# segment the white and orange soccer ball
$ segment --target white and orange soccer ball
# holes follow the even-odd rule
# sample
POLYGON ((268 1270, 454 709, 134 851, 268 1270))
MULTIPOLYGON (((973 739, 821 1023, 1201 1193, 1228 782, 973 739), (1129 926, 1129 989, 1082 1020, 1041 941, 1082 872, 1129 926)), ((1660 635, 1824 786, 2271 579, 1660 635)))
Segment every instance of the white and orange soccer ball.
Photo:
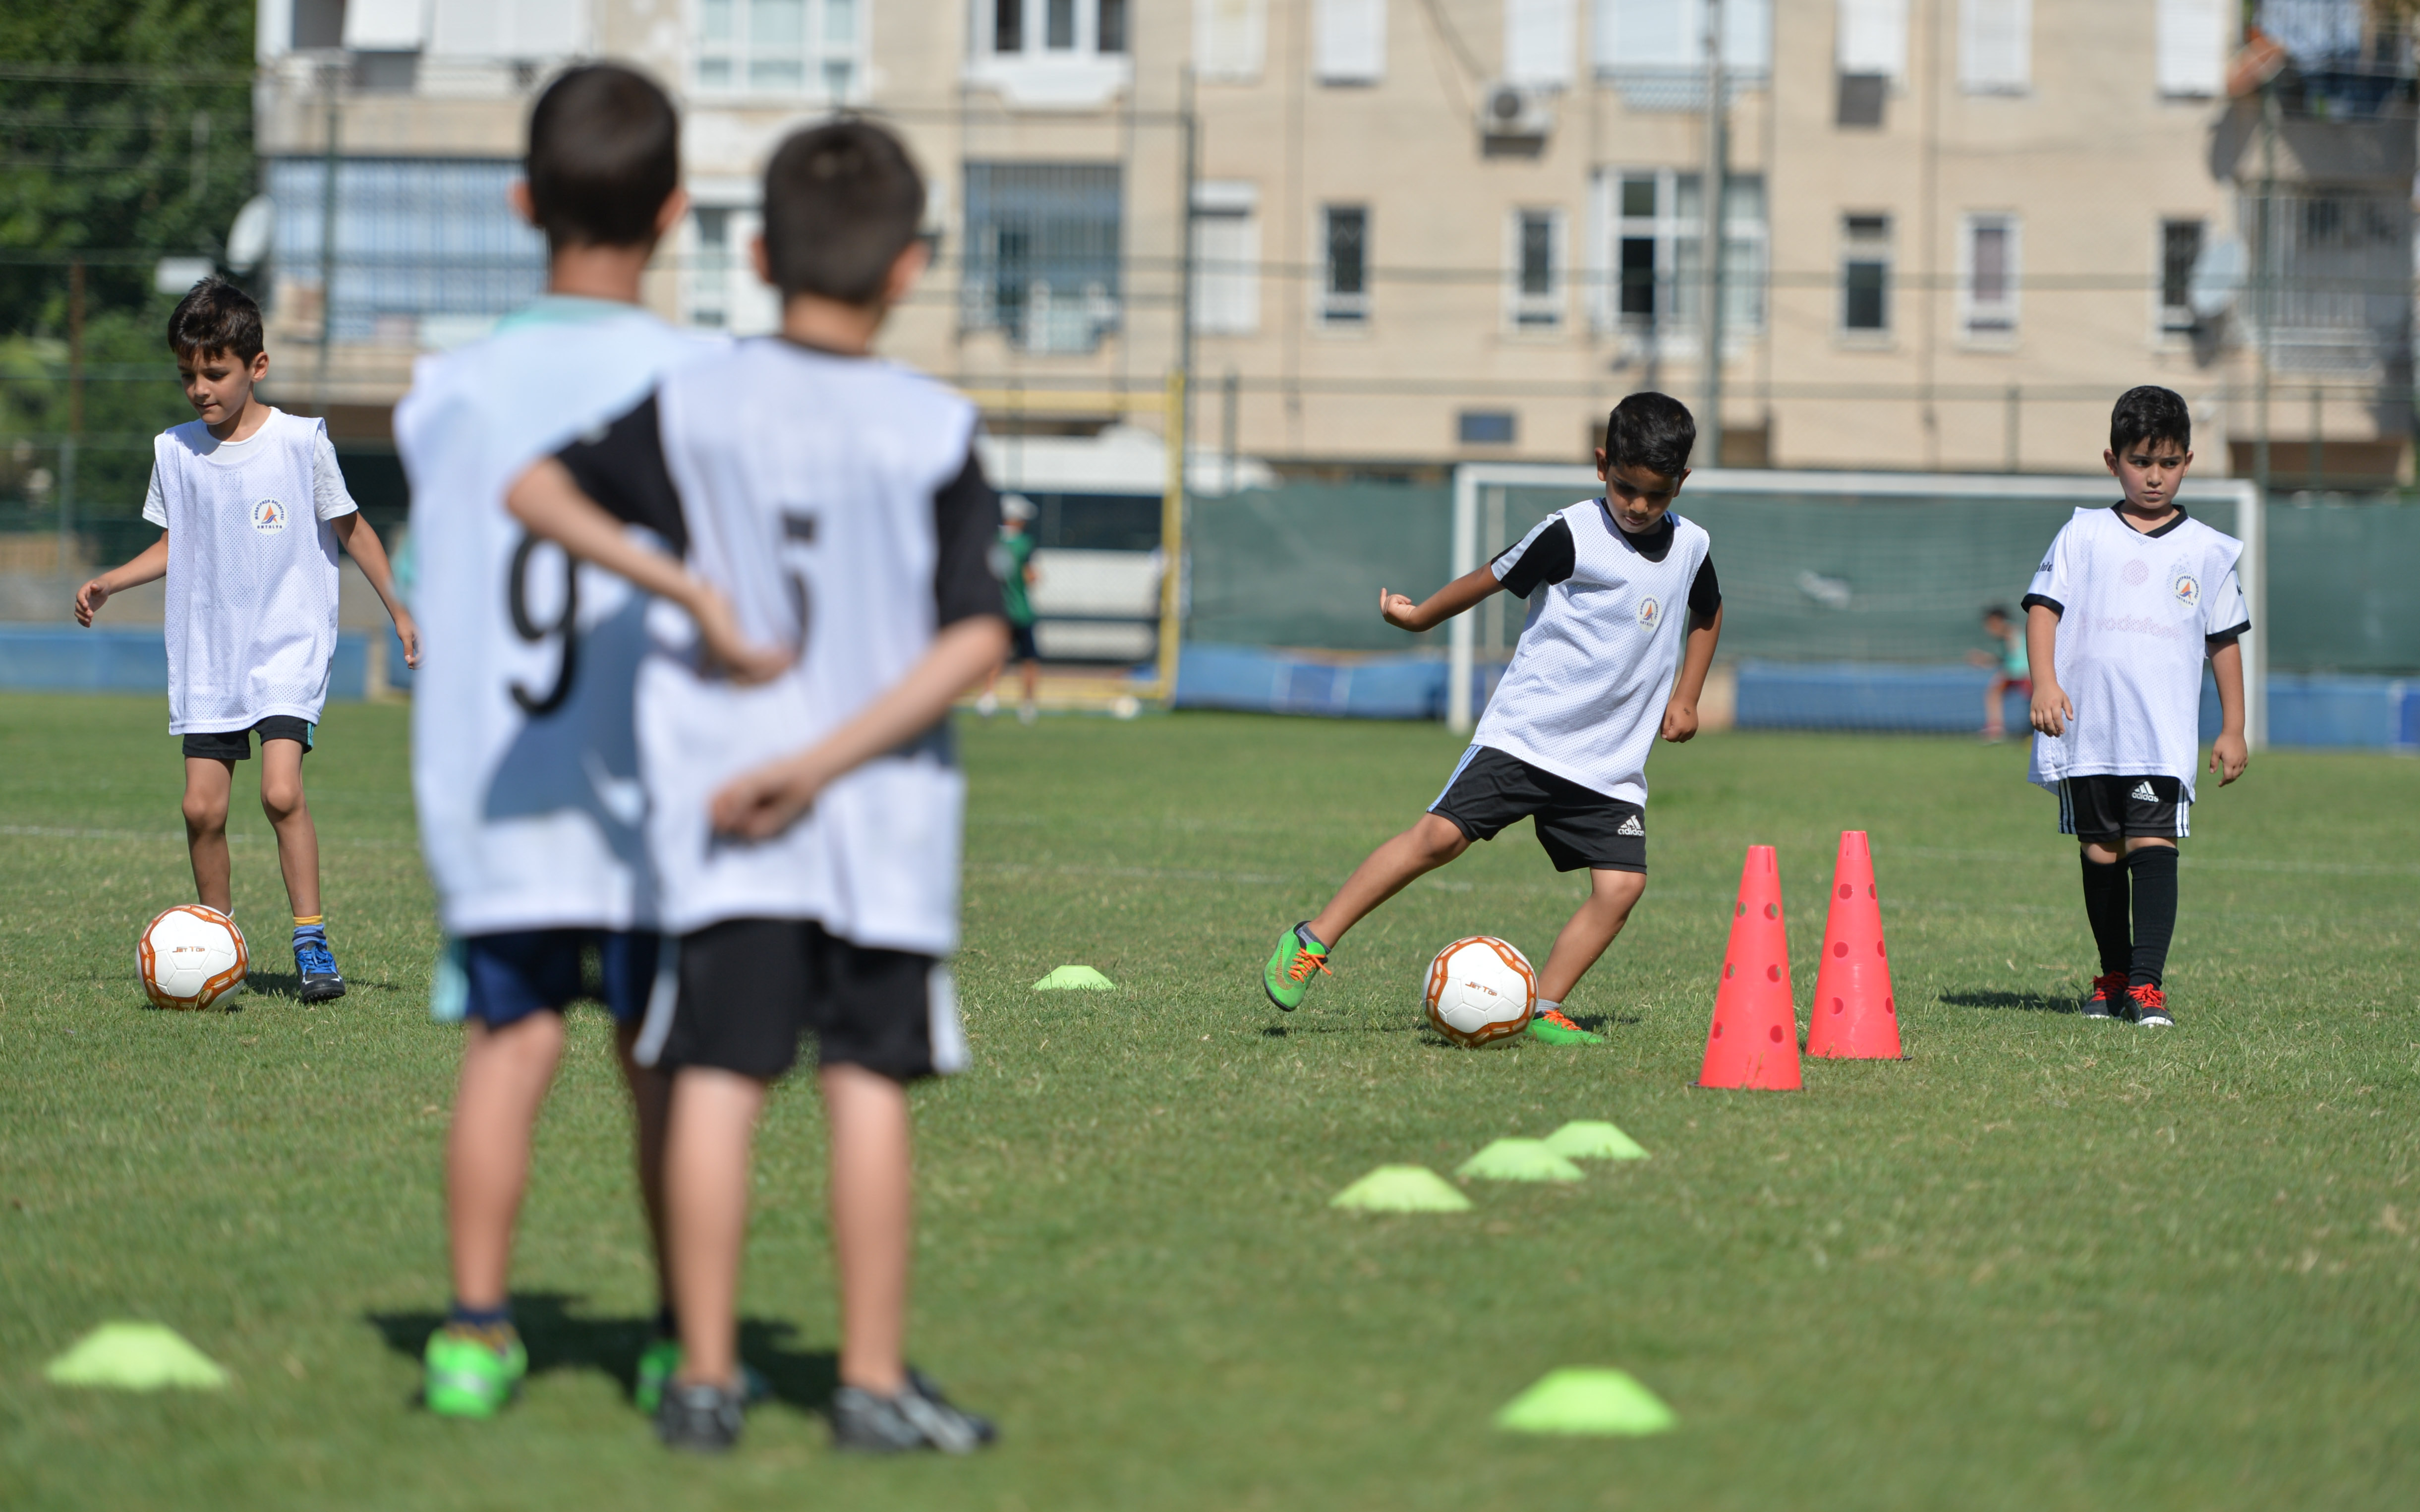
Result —
POLYGON ((248 969, 248 950, 240 931, 229 917, 199 904, 175 906, 160 913, 144 928, 138 945, 138 972, 147 994, 155 1006, 174 1010, 199 1010, 212 1006, 244 982, 248 969))
POLYGON ((1500 939, 1481 936, 1463 939, 1446 946, 1435 958, 1426 977, 1425 1010, 1428 1021, 1440 1034, 1459 1046, 1475 1047, 1523 1033, 1533 1016, 1536 1001, 1535 973, 1522 952, 1500 939))

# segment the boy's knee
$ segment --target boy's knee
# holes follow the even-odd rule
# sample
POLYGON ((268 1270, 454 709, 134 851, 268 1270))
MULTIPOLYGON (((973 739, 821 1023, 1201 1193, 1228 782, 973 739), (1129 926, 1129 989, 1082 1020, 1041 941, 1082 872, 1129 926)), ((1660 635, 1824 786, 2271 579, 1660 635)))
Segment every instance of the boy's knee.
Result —
POLYGON ((210 834, 224 830, 226 821, 227 804, 224 798, 188 792, 182 801, 182 816, 190 834, 210 834))
POLYGON ((1453 859, 1470 845, 1469 838, 1453 820, 1431 812, 1424 816, 1410 834, 1421 850, 1425 858, 1433 864, 1441 864, 1453 859))
POLYGON ((282 822, 303 809, 305 801, 302 783, 298 776, 292 778, 264 778, 261 788, 261 801, 264 811, 272 822, 282 822))

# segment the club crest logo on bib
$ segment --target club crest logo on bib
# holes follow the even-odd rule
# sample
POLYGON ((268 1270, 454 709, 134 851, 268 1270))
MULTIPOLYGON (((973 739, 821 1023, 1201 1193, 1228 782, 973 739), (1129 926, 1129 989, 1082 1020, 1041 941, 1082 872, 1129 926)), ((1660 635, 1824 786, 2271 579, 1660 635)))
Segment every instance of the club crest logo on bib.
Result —
POLYGON ((249 513, 255 532, 266 535, 281 533, 287 527, 289 512, 286 506, 273 499, 262 499, 253 505, 249 513))
POLYGON ((2199 607, 2201 592, 2197 578, 2189 571, 2180 569, 2171 575, 2168 586, 2173 599, 2181 606, 2191 609, 2199 607))
POLYGON ((1661 616, 1660 603, 1655 598, 1650 597, 1641 599, 1637 611, 1637 621, 1643 630, 1652 631, 1659 624, 1661 616))

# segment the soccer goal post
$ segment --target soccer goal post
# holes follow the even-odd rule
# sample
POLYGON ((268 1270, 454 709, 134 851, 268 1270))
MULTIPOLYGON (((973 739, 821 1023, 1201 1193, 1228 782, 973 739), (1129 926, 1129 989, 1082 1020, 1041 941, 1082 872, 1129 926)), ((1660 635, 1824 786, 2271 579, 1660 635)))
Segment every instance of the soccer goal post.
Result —
MULTIPOLYGON (((2109 477, 1812 472, 1707 469, 1693 472, 1674 508, 1709 529, 1727 608, 1722 656, 1757 693, 1755 719, 1743 691, 1742 722, 1845 728, 1949 729, 1981 700, 1985 675, 1966 665, 1986 605, 2017 606, 2050 539, 2075 507, 2116 502, 2116 485, 2109 477)), ((1556 509, 1604 491, 1591 468, 1536 464, 1470 463, 1455 468, 1450 544, 1452 576, 1470 572, 1556 509)), ((2247 743, 2257 750, 2266 737, 2266 553, 2258 490, 2247 479, 2187 479, 2179 502, 2243 542, 2238 570, 2252 625, 2242 644, 2247 743)), ((1496 598, 1450 622, 1446 717, 1451 729, 1466 731, 1518 633, 1517 610, 1496 598)))

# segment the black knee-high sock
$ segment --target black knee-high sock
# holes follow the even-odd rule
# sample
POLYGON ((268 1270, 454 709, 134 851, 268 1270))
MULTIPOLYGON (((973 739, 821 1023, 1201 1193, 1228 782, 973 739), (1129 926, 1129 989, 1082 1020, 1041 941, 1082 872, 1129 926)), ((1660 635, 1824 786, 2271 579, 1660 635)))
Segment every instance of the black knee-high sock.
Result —
POLYGON ((2128 972, 2133 952, 2130 931, 2128 874, 2123 863, 2097 863, 2086 856, 2082 861, 2083 889, 2088 921, 2097 944, 2102 975, 2128 972))
POLYGON ((2178 850, 2171 846, 2148 846, 2130 852, 2125 866, 2131 875, 2133 937, 2129 985, 2160 986, 2174 928, 2178 901, 2178 850))

